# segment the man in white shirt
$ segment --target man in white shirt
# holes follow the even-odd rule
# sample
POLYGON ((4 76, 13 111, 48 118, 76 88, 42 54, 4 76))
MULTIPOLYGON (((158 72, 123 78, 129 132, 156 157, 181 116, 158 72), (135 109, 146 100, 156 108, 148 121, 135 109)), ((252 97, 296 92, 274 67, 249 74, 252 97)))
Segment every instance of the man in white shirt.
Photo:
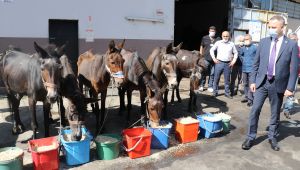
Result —
POLYGON ((235 63, 237 59, 238 55, 238 53, 233 42, 229 41, 230 39, 230 35, 228 31, 224 31, 222 34, 222 40, 217 41, 214 45, 210 50, 210 54, 215 64, 215 73, 213 85, 213 96, 217 97, 218 93, 218 86, 219 82, 222 72, 224 72, 225 86, 225 97, 232 99, 232 96, 230 95, 230 91, 229 87, 230 83, 230 74, 231 68, 235 63), (217 55, 216 57, 214 52, 217 50, 217 55), (233 59, 232 57, 233 54, 233 59))

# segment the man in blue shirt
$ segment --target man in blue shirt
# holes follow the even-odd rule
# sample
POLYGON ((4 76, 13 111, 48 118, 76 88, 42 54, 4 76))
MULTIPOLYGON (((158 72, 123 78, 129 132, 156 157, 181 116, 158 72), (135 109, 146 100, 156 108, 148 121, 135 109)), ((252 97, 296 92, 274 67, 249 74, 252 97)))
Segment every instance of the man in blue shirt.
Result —
POLYGON ((242 47, 241 51, 242 69, 243 73, 242 78, 243 76, 244 92, 244 99, 241 100, 242 104, 243 103, 247 102, 247 106, 252 106, 253 102, 253 92, 250 91, 252 90, 249 90, 250 83, 249 82, 250 75, 252 71, 252 67, 254 59, 256 52, 257 47, 252 43, 252 39, 251 35, 247 34, 244 38, 244 47, 242 47))

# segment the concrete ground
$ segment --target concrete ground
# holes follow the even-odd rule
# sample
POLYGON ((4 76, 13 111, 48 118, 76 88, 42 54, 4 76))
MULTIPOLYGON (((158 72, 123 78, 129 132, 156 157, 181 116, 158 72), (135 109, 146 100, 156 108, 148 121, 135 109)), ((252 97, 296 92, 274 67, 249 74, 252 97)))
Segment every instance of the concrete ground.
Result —
MULTIPOLYGON (((173 131, 171 132, 170 147, 165 150, 151 150, 151 156, 135 159, 130 159, 122 150, 119 158, 112 160, 97 160, 96 152, 94 143, 91 144, 91 161, 83 165, 71 167, 66 165, 63 156, 61 156, 61 165, 60 169, 84 169, 88 170, 93 169, 256 169, 299 169, 300 163, 300 122, 299 105, 296 105, 291 119, 286 119, 282 114, 281 118, 280 135, 278 139, 281 150, 278 152, 273 151, 270 146, 267 139, 267 131, 265 130, 268 125, 270 114, 269 104, 267 100, 261 113, 258 130, 258 137, 255 145, 250 151, 245 151, 241 149, 241 145, 244 140, 247 129, 248 120, 248 116, 250 109, 246 104, 240 102, 243 96, 237 95, 232 99, 228 99, 224 97, 222 89, 217 98, 213 98, 209 92, 205 91, 199 96, 198 104, 201 104, 205 112, 224 112, 232 116, 231 125, 231 132, 228 134, 222 134, 215 138, 207 139, 201 139, 195 142, 184 144, 180 144, 175 140, 173 131)), ((26 97, 22 100, 20 110, 21 114, 21 118, 28 131, 20 135, 15 136, 11 134, 12 124, 11 118, 5 97, 0 100, 0 147, 11 146, 17 146, 25 150, 24 165, 26 169, 32 169, 32 162, 31 155, 27 151, 28 146, 27 141, 31 138, 32 132, 30 129, 30 115, 28 110, 26 97)), ((129 127, 126 123, 126 113, 118 117, 118 112, 119 100, 117 95, 117 91, 113 91, 113 95, 107 98, 108 115, 104 131, 106 133, 116 133, 120 134, 123 129, 129 127)), ((168 105, 168 112, 170 121, 185 115, 195 115, 187 112, 188 92, 188 88, 189 84, 188 79, 184 79, 180 86, 180 91, 183 102, 181 103, 175 102, 174 105, 168 105)), ((131 117, 131 124, 138 120, 139 106, 139 95, 136 91, 133 95, 133 109, 131 117)), ((92 113, 88 113, 86 117, 87 126, 93 133, 95 129, 95 117, 92 113)), ((42 107, 40 102, 38 106, 39 131, 38 137, 43 137, 42 107)), ((54 105, 53 110, 56 123, 51 126, 51 135, 57 135, 57 130, 59 125, 58 120, 57 109, 54 105)), ((295 95, 299 98, 299 94, 295 95)))

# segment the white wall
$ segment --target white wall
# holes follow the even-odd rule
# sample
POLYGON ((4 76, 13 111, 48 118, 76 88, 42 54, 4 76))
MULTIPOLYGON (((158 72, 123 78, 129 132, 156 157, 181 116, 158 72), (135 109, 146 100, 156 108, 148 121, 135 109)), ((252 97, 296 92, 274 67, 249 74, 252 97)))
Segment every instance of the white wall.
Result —
POLYGON ((86 38, 87 34, 86 29, 90 27, 95 31, 92 34, 95 39, 124 39, 141 39, 172 40, 174 33, 174 13, 175 7, 174 0, 5 0, 6 2, 2 0, 0 2, 0 37, 23 37, 44 38, 48 38, 48 19, 70 19, 79 20, 79 38, 86 38), (164 23, 158 23, 139 21, 129 21, 124 18, 126 16, 153 18, 163 19, 164 23), (156 10, 163 11, 163 15, 158 15, 156 10), (92 19, 90 23, 88 20, 90 15, 92 19))

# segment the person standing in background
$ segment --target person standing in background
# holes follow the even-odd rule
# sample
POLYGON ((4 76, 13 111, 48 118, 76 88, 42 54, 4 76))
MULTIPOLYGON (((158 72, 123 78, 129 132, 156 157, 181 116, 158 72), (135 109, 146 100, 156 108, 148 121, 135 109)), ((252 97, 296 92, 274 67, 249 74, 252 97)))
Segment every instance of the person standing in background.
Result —
POLYGON ((242 66, 241 55, 241 50, 244 45, 244 36, 240 35, 238 38, 238 45, 237 43, 236 48, 238 53, 238 57, 236 63, 232 66, 230 80, 230 88, 231 96, 237 95, 238 91, 239 91, 239 87, 241 83, 242 77, 242 66), (235 85, 236 83, 236 78, 237 80, 237 85, 235 85))
POLYGON ((203 56, 204 56, 206 67, 207 65, 207 70, 201 78, 200 83, 199 91, 204 91, 204 87, 206 83, 206 78, 208 75, 208 90, 209 92, 213 92, 213 88, 214 72, 214 63, 209 51, 210 51, 211 47, 215 44, 215 42, 221 39, 218 37, 216 37, 216 27, 214 26, 210 26, 209 29, 209 35, 204 36, 202 39, 200 47, 200 55, 203 56))
POLYGON ((215 74, 213 84, 213 96, 216 97, 218 96, 218 87, 220 78, 222 73, 224 72, 224 76, 225 82, 224 81, 225 87, 225 97, 232 99, 232 96, 231 96, 229 87, 230 83, 230 76, 231 68, 235 63, 237 59, 238 55, 238 53, 233 42, 230 41, 230 35, 228 31, 224 31, 222 34, 222 40, 217 41, 210 50, 210 54, 215 64, 215 74), (217 51, 217 56, 215 56, 215 51, 217 51), (233 53, 234 57, 232 59, 232 55, 233 53))
POLYGON ((247 101, 247 106, 249 106, 249 107, 253 105, 253 94, 251 90, 249 90, 250 85, 249 78, 250 80, 250 75, 252 71, 252 67, 254 59, 256 52, 257 47, 252 43, 252 39, 251 35, 247 34, 244 38, 244 47, 239 51, 241 52, 242 66, 243 76, 242 74, 243 79, 244 89, 244 99, 241 100, 242 103, 246 103, 247 101))

